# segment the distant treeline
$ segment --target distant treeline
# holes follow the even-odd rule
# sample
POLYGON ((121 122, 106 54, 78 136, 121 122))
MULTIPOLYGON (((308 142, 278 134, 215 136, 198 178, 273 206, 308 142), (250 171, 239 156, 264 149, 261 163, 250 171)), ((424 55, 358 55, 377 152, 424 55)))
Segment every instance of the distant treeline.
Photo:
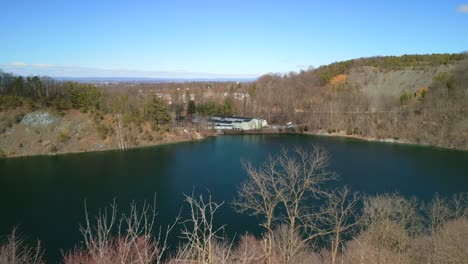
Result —
POLYGON ((440 54, 418 55, 388 56, 383 56, 355 59, 334 63, 320 67, 315 70, 318 75, 324 84, 328 83, 331 78, 340 74, 348 73, 352 68, 366 66, 374 67, 382 69, 395 70, 401 70, 406 68, 419 69, 425 69, 429 67, 452 64, 467 58, 467 54, 462 53, 460 54, 440 54))
MULTIPOLYGON (((31 111, 44 108, 50 108, 60 114, 64 114, 69 110, 73 109, 93 113, 100 128, 99 120, 105 114, 122 114, 126 126, 139 126, 145 122, 150 122, 155 127, 168 124, 174 119, 178 121, 184 120, 191 121, 192 116, 197 113, 202 116, 219 115, 234 115, 234 100, 230 95, 221 101, 196 102, 189 99, 190 93, 173 89, 165 89, 164 92, 171 95, 174 102, 170 105, 159 95, 153 92, 148 92, 146 84, 141 88, 126 89, 122 90, 117 87, 106 88, 98 87, 92 84, 66 81, 57 81, 51 78, 38 76, 24 77, 0 71, 0 111, 11 110, 21 107, 31 111), (185 104, 182 99, 182 95, 187 98, 185 104)), ((14 121, 4 124, 0 121, 0 130, 4 132, 6 127, 10 127, 14 121)), ((166 83, 160 86, 170 87, 176 84, 166 83)), ((196 85, 209 86, 213 84, 208 82, 196 85)), ((14 119, 21 118, 23 113, 14 119)), ((193 83, 188 83, 187 85, 193 85, 193 83)))
MULTIPOLYGON (((102 114, 109 113, 122 113, 126 114, 126 119, 130 122, 139 122, 148 121, 156 126, 166 124, 171 121, 171 116, 164 102, 159 98, 154 96, 149 98, 139 98, 137 105, 131 106, 127 102, 128 97, 123 96, 119 97, 114 97, 106 95, 103 90, 91 84, 72 82, 62 82, 53 80, 52 78, 35 76, 31 77, 24 77, 0 71, 0 111, 11 110, 20 107, 26 108, 28 112, 44 108, 51 108, 60 114, 64 114, 69 110, 73 109, 93 113, 97 124, 102 117, 102 114)), ((0 121, 0 130, 5 131, 5 129, 0 121)), ((11 126, 11 121, 6 126, 11 126)), ((22 113, 17 116, 21 117, 22 113)))
POLYGON ((80 109, 84 111, 93 110, 101 110, 104 105, 104 101, 102 91, 94 86, 89 84, 84 84, 72 82, 59 82, 47 77, 34 76, 30 77, 17 76, 9 73, 0 72, 0 110, 5 110, 15 108, 26 104, 33 109, 45 107, 54 107, 58 110, 80 109))
MULTIPOLYGON (((131 120, 140 120, 151 114, 146 114, 148 106, 152 104, 157 100, 159 105, 165 104, 156 95, 150 96, 155 98, 146 100, 135 95, 135 91, 121 94, 120 90, 102 89, 92 84, 67 81, 57 81, 49 77, 32 76, 28 77, 18 76, 0 71, 0 110, 12 109, 27 104, 33 108, 52 107, 59 111, 64 111, 72 109, 78 109, 84 111, 103 111, 109 113, 121 113, 132 115, 131 120)), ((197 104, 193 101, 189 102, 192 106, 180 104, 180 99, 182 92, 174 92, 175 88, 167 92, 174 95, 174 105, 170 108, 179 116, 191 115, 197 113, 203 116, 216 115, 234 115, 234 103, 232 97, 228 97, 220 102, 201 102, 197 104)), ((175 84, 168 83, 161 86, 170 86, 175 84)), ((191 85, 194 83, 188 83, 185 85, 191 85)), ((189 93, 186 98, 190 98, 189 93)), ((211 84, 208 81, 206 85, 211 84)))

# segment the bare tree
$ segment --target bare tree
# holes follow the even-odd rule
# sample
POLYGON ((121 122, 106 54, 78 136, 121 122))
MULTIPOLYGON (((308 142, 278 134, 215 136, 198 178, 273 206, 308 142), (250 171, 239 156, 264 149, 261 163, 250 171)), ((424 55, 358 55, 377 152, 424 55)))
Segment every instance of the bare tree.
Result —
POLYGON ((468 215, 468 192, 461 192, 463 193, 458 193, 453 195, 452 200, 454 215, 455 218, 467 217, 468 215))
POLYGON ((441 237, 445 238, 452 227, 447 227, 447 223, 467 216, 468 208, 468 193, 460 193, 454 195, 451 201, 437 194, 434 197, 429 205, 427 212, 429 220, 429 228, 430 234, 429 238, 431 242, 432 248, 431 261, 434 263, 441 259, 440 254, 446 254, 441 250, 448 242, 441 238, 441 237), (445 233, 440 230, 444 227, 445 233), (444 233, 442 236, 439 234, 444 233))
POLYGON ((364 240, 368 245, 370 244, 378 249, 378 258, 382 256, 380 253, 388 251, 396 253, 400 262, 412 243, 412 238, 419 234, 422 228, 422 219, 419 211, 420 207, 415 198, 407 199, 397 194, 385 194, 372 197, 366 197, 364 200, 364 212, 362 224, 364 229, 364 240))
POLYGON ((211 194, 206 202, 201 194, 197 199, 192 193, 191 197, 186 195, 186 201, 190 207, 190 218, 182 222, 183 226, 182 231, 182 238, 187 242, 180 247, 176 257, 170 263, 198 263, 203 264, 226 263, 231 255, 232 244, 226 243, 222 234, 225 226, 216 227, 214 221, 214 215, 224 203, 218 203, 211 201, 211 194))
POLYGON ((449 264, 468 263, 468 219, 464 218, 459 218, 448 222, 442 226, 434 236, 435 241, 438 246, 438 251, 434 258, 432 263, 443 264, 449 264))
POLYGON ((115 200, 110 206, 110 216, 107 207, 102 211, 100 210, 98 215, 95 220, 96 222, 93 227, 89 218, 87 206, 85 201, 85 226, 80 226, 80 232, 82 233, 87 251, 91 258, 98 263, 105 263, 108 256, 109 251, 112 247, 112 230, 113 230, 117 220, 117 206, 115 200))
POLYGON ((297 232, 294 234, 295 238, 291 238, 290 229, 287 224, 283 224, 274 229, 273 236, 273 254, 272 263, 284 264, 285 263, 308 263, 311 259, 310 253, 311 249, 309 248, 307 242, 303 238, 301 234, 297 232))
POLYGON ((233 202, 237 211, 242 213, 246 212, 251 215, 264 217, 264 221, 260 224, 266 231, 265 252, 269 263, 271 263, 273 237, 272 239, 273 228, 273 224, 276 219, 275 211, 280 201, 279 191, 275 177, 276 173, 276 169, 278 161, 270 156, 267 162, 263 164, 259 169, 255 168, 250 162, 244 163, 244 167, 249 177, 248 180, 242 183, 239 190, 239 198, 233 202))
POLYGON ((434 236, 440 229, 451 217, 452 213, 449 207, 447 200, 437 194, 436 194, 430 204, 427 212, 430 223, 430 236, 429 238, 431 242, 432 246, 431 262, 434 263, 437 256, 439 250, 438 246, 437 241, 434 236))
POLYGON ((352 233, 359 222, 357 221, 359 217, 358 212, 358 206, 360 199, 360 195, 356 192, 352 192, 348 186, 345 186, 334 191, 329 197, 327 201, 327 204, 320 215, 321 223, 325 226, 329 227, 331 234, 331 263, 335 264, 339 250, 343 243, 344 237, 352 233))
POLYGON ((43 264, 43 254, 44 252, 41 248, 39 240, 36 247, 31 247, 26 244, 23 238, 17 235, 16 229, 13 229, 11 235, 9 235, 5 244, 0 244, 0 263, 10 264, 43 264))
POLYGON ((328 192, 324 188, 324 184, 337 178, 335 174, 327 170, 329 156, 327 152, 322 148, 314 146, 312 151, 308 152, 298 146, 292 153, 283 149, 277 159, 279 165, 276 171, 275 179, 277 180, 278 192, 282 206, 286 213, 286 222, 289 226, 290 248, 291 257, 295 250, 292 246, 298 243, 294 240, 298 238, 295 234, 307 233, 306 241, 312 240, 318 236, 324 235, 323 230, 312 221, 306 221, 314 214, 314 210, 311 206, 314 200, 318 201, 328 196, 328 192))
POLYGON ((283 149, 279 155, 271 158, 257 170, 249 164, 245 166, 249 177, 247 181, 241 185, 239 192, 239 199, 234 203, 240 212, 247 212, 253 215, 260 215, 266 218, 262 225, 267 231, 267 257, 271 264, 272 250, 272 231, 274 222, 285 223, 288 227, 288 240, 286 254, 286 262, 290 261, 296 250, 295 246, 324 234, 317 231, 321 228, 313 224, 317 222, 307 221, 314 214, 314 208, 310 206, 312 201, 316 201, 329 196, 323 187, 325 183, 336 179, 336 175, 327 170, 328 162, 328 154, 323 148, 315 147, 309 152, 298 146, 293 152, 283 149), (296 234, 301 234, 305 232, 309 233, 303 241, 295 241, 302 238, 296 234), (279 209, 284 212, 284 216, 278 213, 279 209))
POLYGON ((110 209, 106 208, 98 213, 93 224, 90 219, 87 208, 85 203, 85 225, 81 226, 80 230, 83 236, 85 248, 80 250, 78 249, 65 255, 64 258, 66 264, 79 263, 100 263, 104 264, 111 263, 138 263, 142 264, 157 263, 162 263, 164 254, 168 251, 168 244, 167 242, 169 234, 176 224, 179 217, 163 231, 161 227, 156 232, 155 227, 155 222, 157 214, 156 209, 156 199, 154 199, 153 204, 144 203, 140 209, 135 202, 131 203, 130 213, 118 215, 117 205, 115 201, 110 205, 110 209))
POLYGON ((232 263, 235 264, 246 264, 265 263, 266 257, 265 259, 264 248, 260 241, 256 239, 253 235, 247 234, 242 236, 238 244, 233 252, 233 256, 232 263))

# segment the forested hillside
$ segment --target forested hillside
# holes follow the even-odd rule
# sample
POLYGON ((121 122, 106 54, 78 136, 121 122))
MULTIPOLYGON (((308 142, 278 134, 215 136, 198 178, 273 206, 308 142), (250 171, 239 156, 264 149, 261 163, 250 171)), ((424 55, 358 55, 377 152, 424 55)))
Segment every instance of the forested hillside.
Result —
POLYGON ((340 132, 345 134, 365 137, 403 139, 409 142, 441 146, 460 149, 468 149, 468 61, 465 54, 435 54, 433 55, 407 55, 400 57, 379 57, 345 61, 298 73, 280 74, 269 74, 261 77, 252 86, 255 90, 250 114, 266 117, 271 123, 284 123, 289 121, 305 125, 308 130, 330 133, 340 132))
POLYGON ((129 147, 144 146, 184 140, 189 140, 202 137, 189 131, 180 131, 171 126, 172 115, 164 101, 156 96, 142 96, 132 90, 121 93, 117 91, 107 91, 94 85, 72 82, 59 82, 47 77, 26 77, 0 72, 0 157, 104 150, 109 149, 125 149, 129 147))
POLYGON ((225 82, 147 83, 130 83, 91 84, 57 81, 51 78, 35 76, 26 77, 0 72, 0 155, 5 156, 58 153, 132 147, 170 142, 181 137, 185 139, 198 138, 201 124, 191 122, 200 117, 214 115, 238 115, 264 118, 272 125, 285 125, 288 121, 298 125, 297 132, 358 137, 372 139, 431 145, 468 150, 468 59, 466 54, 432 54, 366 58, 339 62, 297 73, 279 74, 267 74, 250 83, 225 82))

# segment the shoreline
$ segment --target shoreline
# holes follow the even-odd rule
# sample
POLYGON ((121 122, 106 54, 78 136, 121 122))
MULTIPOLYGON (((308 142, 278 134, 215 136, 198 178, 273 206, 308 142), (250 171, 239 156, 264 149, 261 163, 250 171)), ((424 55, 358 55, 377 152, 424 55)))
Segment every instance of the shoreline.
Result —
POLYGON ((348 138, 354 139, 371 142, 391 143, 398 144, 416 145, 423 146, 432 146, 434 145, 416 143, 408 140, 403 140, 391 138, 387 138, 379 139, 374 137, 359 135, 346 135, 348 134, 338 132, 330 133, 323 131, 319 131, 315 132, 305 132, 301 134, 303 134, 317 136, 331 137, 348 138))
MULTIPOLYGON (((315 131, 295 132, 281 131, 269 129, 270 130, 240 131, 226 131, 223 133, 198 133, 199 136, 195 138, 187 138, 171 140, 164 142, 159 142, 154 144, 150 144, 128 147, 127 150, 138 149, 160 146, 182 143, 195 142, 201 141, 211 137, 235 135, 284 135, 288 134, 325 137, 352 139, 362 141, 381 143, 385 143, 402 145, 439 148, 444 150, 468 152, 468 149, 461 149, 435 145, 414 142, 404 139, 384 138, 380 139, 373 137, 358 135, 348 135, 343 132, 338 132, 330 133, 320 130, 315 131)), ((126 152, 117 147, 115 148, 108 148, 99 150, 81 151, 73 151, 56 153, 24 155, 1 157, 0 159, 11 159, 32 157, 41 156, 47 157, 50 156, 59 156, 71 154, 98 153, 97 152, 115 151, 126 152)))
POLYGON ((95 150, 72 151, 55 153, 41 154, 23 155, 0 157, 0 159, 16 159, 34 157, 47 157, 62 156, 72 154, 85 154, 89 153, 112 152, 118 151, 119 152, 124 152, 128 150, 140 149, 160 146, 176 144, 181 143, 195 142, 204 140, 208 138, 217 135, 205 135, 198 138, 194 138, 190 139, 187 138, 183 139, 178 139, 170 141, 165 142, 161 142, 154 144, 150 144, 134 146, 130 146, 125 150, 119 149, 118 147, 95 150))
POLYGON ((319 131, 320 132, 310 132, 296 133, 301 134, 313 136, 331 137, 353 139, 363 141, 379 143, 395 144, 400 145, 416 146, 421 147, 426 147, 437 148, 446 150, 455 151, 468 152, 468 149, 454 148, 446 146, 435 145, 415 142, 405 139, 384 138, 380 139, 374 137, 358 135, 348 135, 340 133, 331 133, 319 131))
POLYGON ((422 143, 420 143, 405 139, 385 138, 381 138, 381 139, 373 137, 361 135, 355 135, 353 134, 349 135, 344 131, 329 133, 324 130, 319 130, 299 132, 293 131, 282 131, 269 129, 269 130, 243 131, 239 132, 235 131, 231 131, 226 133, 220 134, 218 135, 258 135, 279 134, 277 135, 286 134, 291 134, 304 135, 325 137, 329 137, 351 139, 370 142, 394 144, 403 145, 425 147, 429 147, 442 149, 446 150, 468 152, 468 149, 450 147, 446 146, 437 145, 422 143))

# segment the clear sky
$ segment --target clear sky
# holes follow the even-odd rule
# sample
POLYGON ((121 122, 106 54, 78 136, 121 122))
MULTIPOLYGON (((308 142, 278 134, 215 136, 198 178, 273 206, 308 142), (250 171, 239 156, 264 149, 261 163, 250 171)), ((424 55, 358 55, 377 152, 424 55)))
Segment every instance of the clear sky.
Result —
POLYGON ((174 0, 123 1, 117 0, 78 0, 74 1, 56 0, 0 0, 0 69, 23 74, 45 74, 53 76, 71 76, 184 77, 211 77, 256 76, 270 72, 289 72, 342 60, 379 55, 391 55, 435 53, 456 53, 468 50, 468 0, 445 0, 421 1, 403 0, 381 1, 370 0, 352 1, 319 1, 209 0, 194 0, 190 1, 174 0))

